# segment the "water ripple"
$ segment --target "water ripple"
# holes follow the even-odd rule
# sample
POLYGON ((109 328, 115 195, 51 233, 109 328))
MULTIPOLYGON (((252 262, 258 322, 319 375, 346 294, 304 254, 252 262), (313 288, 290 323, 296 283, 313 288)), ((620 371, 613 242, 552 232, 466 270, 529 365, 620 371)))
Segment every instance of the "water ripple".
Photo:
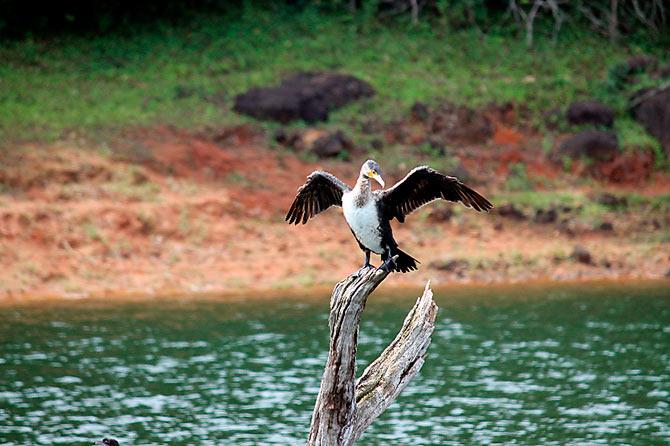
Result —
MULTIPOLYGON (((160 305, 142 304, 88 308, 80 302, 55 309, 23 308, 0 314, 0 444, 83 445, 109 435, 126 444, 214 445, 272 445, 303 444, 328 349, 326 305, 309 301, 278 302, 197 302, 160 305)), ((370 445, 515 444, 571 445, 628 443, 643 444, 669 444, 670 354, 670 297, 667 290, 606 289, 600 294, 583 294, 570 290, 511 300, 483 296, 444 302, 424 369, 399 398, 366 432, 360 443, 370 445)), ((360 335, 361 370, 393 338, 414 298, 368 303, 360 335)))

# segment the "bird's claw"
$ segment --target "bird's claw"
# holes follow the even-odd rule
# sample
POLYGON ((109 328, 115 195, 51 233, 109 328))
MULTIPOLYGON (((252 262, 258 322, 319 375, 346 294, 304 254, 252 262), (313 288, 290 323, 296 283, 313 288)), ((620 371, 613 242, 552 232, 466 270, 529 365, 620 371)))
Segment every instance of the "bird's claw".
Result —
POLYGON ((395 259, 393 257, 389 257, 381 266, 377 268, 377 270, 381 270, 386 272, 389 273, 393 271, 395 269, 396 265, 395 259))

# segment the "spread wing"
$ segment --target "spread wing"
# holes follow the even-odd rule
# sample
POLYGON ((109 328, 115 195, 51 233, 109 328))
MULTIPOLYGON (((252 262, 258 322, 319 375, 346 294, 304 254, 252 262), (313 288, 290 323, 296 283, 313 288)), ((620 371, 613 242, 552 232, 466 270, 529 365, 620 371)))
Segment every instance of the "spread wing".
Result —
POLYGON ((444 175, 427 166, 422 166, 414 169, 404 178, 389 189, 380 191, 379 194, 383 204, 385 218, 389 220, 395 218, 401 223, 405 221, 405 216, 422 206, 437 199, 443 199, 454 202, 461 202, 467 207, 471 207, 478 211, 487 211, 493 207, 491 203, 477 192, 454 177, 444 175))
POLYGON ((348 186, 332 174, 322 171, 315 171, 308 176, 305 184, 298 189, 296 196, 285 218, 291 224, 296 224, 300 223, 304 224, 312 217, 332 206, 341 206, 343 193, 351 190, 348 186))

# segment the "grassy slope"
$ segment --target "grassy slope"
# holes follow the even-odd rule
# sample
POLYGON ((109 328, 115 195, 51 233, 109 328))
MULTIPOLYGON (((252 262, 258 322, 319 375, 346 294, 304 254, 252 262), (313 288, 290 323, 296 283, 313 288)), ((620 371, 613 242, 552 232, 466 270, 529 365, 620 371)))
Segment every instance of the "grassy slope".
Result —
MULTIPOLYGON (((242 123, 246 119, 230 111, 233 96, 249 87, 271 83, 290 72, 307 69, 337 69, 357 75, 373 84, 379 94, 373 99, 333 114, 333 126, 351 127, 351 115, 374 115, 387 119, 419 100, 430 103, 445 99, 472 105, 509 101, 527 104, 536 123, 540 123, 541 110, 564 106, 573 99, 595 95, 608 99, 601 85, 608 66, 641 49, 611 45, 592 35, 573 36, 568 29, 557 44, 539 38, 533 51, 527 50, 520 38, 483 35, 475 31, 444 33, 428 26, 359 24, 343 17, 321 16, 311 11, 289 18, 273 13, 254 12, 232 20, 224 17, 202 18, 186 28, 160 27, 128 37, 112 36, 65 38, 49 41, 28 40, 0 47, 0 69, 0 142, 21 139, 54 139, 71 130, 90 134, 131 125, 172 124, 185 128, 242 123)), ((618 130, 629 140, 640 139, 641 131, 625 119, 618 130)))

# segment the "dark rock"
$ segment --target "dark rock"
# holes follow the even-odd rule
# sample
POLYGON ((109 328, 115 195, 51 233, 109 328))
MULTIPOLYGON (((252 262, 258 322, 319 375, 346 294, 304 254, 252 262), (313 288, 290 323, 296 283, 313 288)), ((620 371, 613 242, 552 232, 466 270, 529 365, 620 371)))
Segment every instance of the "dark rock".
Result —
POLYGON ((537 209, 534 219, 535 223, 543 224, 547 224, 556 222, 558 218, 558 214, 555 208, 551 208, 546 210, 542 209, 537 209))
POLYGON ((289 132, 282 128, 277 130, 276 130, 273 137, 276 142, 282 145, 288 146, 291 145, 291 138, 293 135, 289 132))
POLYGON ((119 446, 119 442, 117 440, 109 438, 105 438, 101 441, 96 443, 97 445, 106 446, 119 446))
POLYGON ((327 132, 323 130, 313 129, 299 129, 295 130, 282 128, 275 131, 273 137, 276 142, 286 147, 299 151, 305 151, 310 150, 314 141, 320 137, 326 135, 327 132))
POLYGON ((430 130, 434 135, 438 135, 444 142, 481 143, 485 142, 493 136, 494 128, 493 124, 485 114, 476 110, 463 106, 459 106, 449 103, 443 103, 431 114, 430 125, 430 130))
POLYGON ((408 116, 390 121, 385 124, 383 132, 387 143, 413 146, 425 151, 428 145, 440 153, 447 153, 447 147, 453 144, 479 144, 487 141, 493 136, 494 126, 487 110, 473 109, 446 102, 430 108, 423 103, 417 102, 413 106, 408 116))
POLYGON ((469 262, 465 259, 449 259, 441 261, 436 261, 432 262, 429 266, 434 269, 440 270, 441 271, 452 272, 461 274, 466 271, 469 267, 469 262))
POLYGON ((193 87, 181 85, 177 85, 174 90, 174 98, 178 100, 188 98, 197 94, 198 90, 193 87))
POLYGON ((573 250, 572 255, 571 253, 571 258, 581 263, 588 264, 592 264, 592 258, 591 254, 587 249, 580 245, 576 245, 573 250))
POLYGON ((598 225, 597 229, 601 231, 605 231, 608 232, 613 231, 613 224, 610 222, 603 222, 599 225, 598 225))
POLYGON ((562 220, 557 224, 556 228, 558 231, 563 233, 570 237, 574 237, 576 235, 575 231, 571 226, 568 220, 562 220))
POLYGON ((311 151, 316 154, 320 158, 327 158, 339 156, 348 157, 353 147, 353 142, 345 135, 340 131, 335 131, 337 132, 327 134, 316 139, 311 147, 311 151))
POLYGON ((586 158, 599 161, 610 161, 620 153, 617 137, 613 132, 594 130, 585 130, 570 137, 561 143, 554 155, 555 159, 560 160, 566 156, 575 159, 582 158, 586 158))
POLYGON ((670 87, 663 89, 647 89, 641 90, 635 94, 631 102, 631 111, 634 119, 640 123, 647 131, 659 141, 665 152, 666 156, 670 157, 670 87))
POLYGON ((636 55, 628 58, 626 62, 629 74, 644 72, 653 67, 657 64, 657 60, 653 56, 643 55, 636 55))
POLYGON ((611 207, 626 207, 628 203, 627 202, 627 198, 623 196, 617 196, 613 194, 604 192, 599 194, 595 197, 595 201, 603 205, 611 207))
POLYGON ((411 112, 412 116, 415 120, 423 122, 427 121, 430 117, 430 111, 428 107, 424 103, 417 101, 411 108, 411 112))
POLYGON ((613 127, 614 117, 615 115, 613 110, 609 107, 595 100, 588 100, 571 103, 567 111, 567 119, 570 124, 577 125, 586 124, 601 125, 609 127, 613 127))
POLYGON ((646 219, 641 221, 641 226, 646 229, 658 230, 662 227, 661 226, 660 222, 656 219, 646 219))
POLYGON ((656 72, 656 77, 663 79, 668 78, 670 77, 670 63, 669 63, 659 68, 656 72))
POLYGON ((275 141, 285 146, 298 151, 306 151, 311 152, 322 158, 326 158, 340 156, 347 158, 354 148, 353 142, 341 131, 330 132, 325 130, 320 129, 308 128, 309 129, 290 130, 280 129, 275 132, 274 137, 275 141))
POLYGON ((383 132, 385 128, 385 124, 379 119, 375 118, 369 118, 364 120, 361 124, 361 129, 364 133, 369 134, 377 134, 383 132))
POLYGON ((308 122, 324 121, 328 119, 329 112, 360 98, 372 96, 374 92, 373 88, 367 83, 353 76, 342 74, 322 72, 314 73, 301 73, 284 80, 276 87, 253 88, 235 97, 234 111, 260 119, 268 119, 285 123, 295 120, 302 119, 308 122))
POLYGON ((450 221, 454 214, 451 207, 434 207, 428 215, 428 220, 435 222, 440 222, 442 223, 450 221))
POLYGON ((498 215, 516 220, 524 220, 527 218, 526 215, 513 204, 512 203, 507 203, 493 209, 498 215))
POLYGON ((148 176, 143 172, 139 170, 132 170, 132 175, 131 173, 132 180, 132 184, 135 185, 139 185, 146 184, 149 180, 148 176))

